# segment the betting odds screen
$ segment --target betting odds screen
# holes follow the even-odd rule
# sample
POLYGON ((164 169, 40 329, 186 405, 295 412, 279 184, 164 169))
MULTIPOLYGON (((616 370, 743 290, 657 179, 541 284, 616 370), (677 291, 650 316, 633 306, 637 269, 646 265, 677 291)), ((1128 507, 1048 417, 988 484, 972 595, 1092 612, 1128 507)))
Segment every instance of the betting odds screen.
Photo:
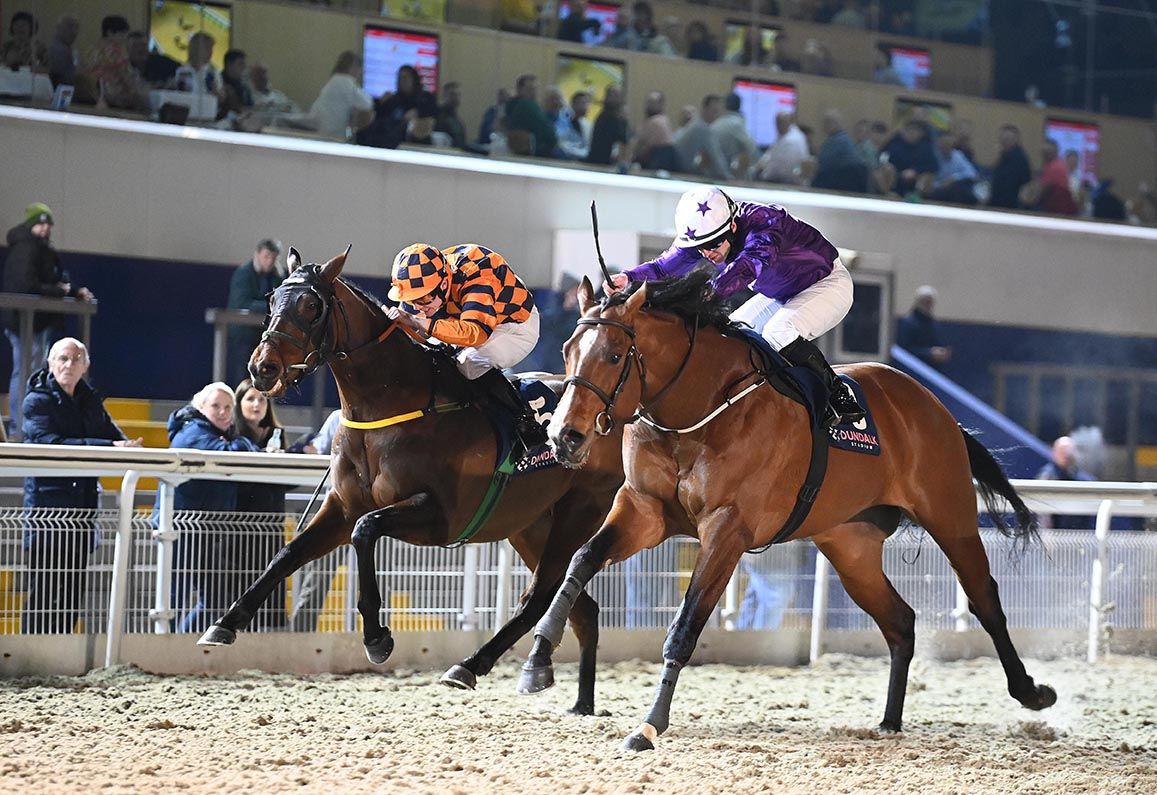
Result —
POLYGON ((925 89, 929 87, 931 75, 931 56, 928 50, 918 48, 902 46, 888 46, 892 66, 906 87, 913 89, 925 89))
POLYGON ((214 48, 211 62, 220 71, 224 66, 224 56, 231 46, 231 6, 209 2, 190 2, 182 0, 153 0, 150 4, 149 28, 150 48, 182 64, 188 62, 188 40, 191 33, 204 31, 214 38, 214 48))
POLYGON ((798 98, 797 89, 793 85, 747 79, 735 79, 732 90, 740 97, 742 110, 748 131, 759 146, 764 147, 772 145, 779 138, 775 122, 776 116, 781 112, 796 112, 798 98))
POLYGON ((1052 140, 1057 144, 1060 158, 1064 158, 1070 151, 1076 151, 1078 159, 1077 172, 1080 176, 1082 182, 1097 184, 1097 162, 1099 151, 1099 126, 1093 123, 1049 118, 1045 122, 1045 138, 1052 140))
POLYGON ((424 89, 434 94, 438 92, 439 76, 439 37, 435 34, 429 34, 370 25, 364 27, 363 50, 364 89, 372 98, 396 91, 398 69, 405 65, 413 66, 418 72, 424 89))

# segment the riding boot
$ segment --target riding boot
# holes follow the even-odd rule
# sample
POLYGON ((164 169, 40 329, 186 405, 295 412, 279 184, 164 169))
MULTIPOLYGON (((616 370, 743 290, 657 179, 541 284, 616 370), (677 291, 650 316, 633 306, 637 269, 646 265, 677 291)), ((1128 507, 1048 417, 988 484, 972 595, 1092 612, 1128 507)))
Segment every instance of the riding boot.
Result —
POLYGON ((825 423, 830 426, 861 421, 865 416, 864 409, 859 405, 850 387, 838 378, 819 349, 812 342, 800 337, 778 351, 792 364, 806 367, 820 377, 829 392, 829 404, 825 413, 825 423))
POLYGON ((525 450, 530 450, 547 442, 547 435, 532 411, 526 404, 518 390, 502 371, 496 368, 488 371, 472 382, 482 399, 490 401, 492 405, 500 406, 506 409, 513 415, 515 422, 515 431, 525 450))

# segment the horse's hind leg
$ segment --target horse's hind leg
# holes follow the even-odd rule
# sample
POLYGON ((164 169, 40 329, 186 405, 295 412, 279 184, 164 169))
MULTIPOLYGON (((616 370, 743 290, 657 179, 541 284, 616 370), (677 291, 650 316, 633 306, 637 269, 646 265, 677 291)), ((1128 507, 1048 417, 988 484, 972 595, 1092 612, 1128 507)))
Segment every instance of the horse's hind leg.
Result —
POLYGON ((440 510, 430 495, 423 493, 362 516, 357 522, 351 536, 351 542, 355 550, 358 570, 359 594, 357 606, 363 620, 363 637, 367 658, 374 664, 384 663, 392 652, 394 643, 388 627, 383 627, 380 622, 381 594, 377 584, 375 554, 376 542, 383 536, 403 533, 414 528, 437 532, 438 523, 445 524, 440 510))
POLYGON ((232 644, 236 638, 236 632, 248 625, 259 608, 278 584, 305 564, 326 554, 349 539, 348 525, 340 506, 335 498, 329 497, 301 533, 277 553, 257 580, 233 603, 224 616, 208 629, 198 641, 198 645, 220 646, 232 644))
POLYGON ((884 573, 882 563, 882 549, 885 538, 895 527, 895 520, 888 526, 882 527, 866 522, 845 523, 813 537, 813 541, 835 568, 846 591, 860 607, 872 617, 882 632, 890 650, 890 668, 887 700, 880 730, 888 732, 900 732, 909 668, 914 652, 915 613, 896 591, 884 573))
MULTIPOLYGON (((1027 672, 1009 636, 1006 618, 999 599, 997 584, 991 576, 988 559, 973 516, 966 513, 960 519, 934 520, 920 515, 916 517, 937 543, 950 561, 969 600, 969 608, 992 639, 1007 678, 1009 694, 1027 708, 1039 710, 1049 707, 1056 702, 1056 692, 1049 685, 1037 685, 1027 672)), ((969 502, 969 511, 975 511, 974 503, 969 502)))

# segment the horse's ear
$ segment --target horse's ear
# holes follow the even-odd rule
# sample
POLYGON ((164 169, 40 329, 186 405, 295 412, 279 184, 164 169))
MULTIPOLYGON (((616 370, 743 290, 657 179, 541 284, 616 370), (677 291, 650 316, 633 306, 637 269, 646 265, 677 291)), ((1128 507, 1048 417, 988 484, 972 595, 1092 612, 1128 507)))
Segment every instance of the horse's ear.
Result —
POLYGON ((351 243, 344 252, 332 258, 322 266, 321 273, 321 277, 327 281, 333 282, 341 273, 349 253, 352 248, 351 243))
POLYGON ((287 256, 287 264, 291 273, 300 267, 302 263, 302 259, 300 254, 295 247, 291 246, 287 256))
POLYGON ((585 314, 590 307, 596 304, 596 300, 593 285, 588 277, 584 275, 580 284, 577 289, 577 297, 581 315, 585 314))
POLYGON ((642 307, 646 300, 647 296, 647 285, 644 281, 639 287, 627 300, 624 305, 629 314, 633 316, 642 307))

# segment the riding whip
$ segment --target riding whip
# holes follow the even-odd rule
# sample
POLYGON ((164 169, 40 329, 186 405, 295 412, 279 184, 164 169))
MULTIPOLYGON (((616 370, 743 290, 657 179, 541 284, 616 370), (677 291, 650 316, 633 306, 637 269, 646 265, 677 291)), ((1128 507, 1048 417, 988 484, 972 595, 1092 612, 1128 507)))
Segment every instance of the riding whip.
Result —
POLYGON ((596 206, 596 202, 592 200, 591 207, 592 225, 595 245, 599 263, 605 279, 609 284, 612 280, 612 276, 607 267, 603 256, 601 250, 599 239, 598 222, 596 206))

